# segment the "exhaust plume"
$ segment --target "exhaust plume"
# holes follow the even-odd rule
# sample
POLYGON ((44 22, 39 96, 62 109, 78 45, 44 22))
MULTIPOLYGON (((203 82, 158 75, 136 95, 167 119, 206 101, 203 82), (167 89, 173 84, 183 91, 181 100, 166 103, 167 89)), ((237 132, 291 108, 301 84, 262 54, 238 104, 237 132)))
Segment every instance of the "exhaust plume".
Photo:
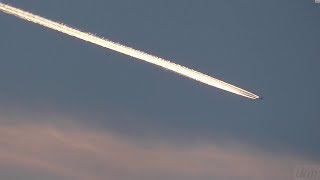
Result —
POLYGON ((101 38, 89 33, 81 31, 63 24, 49 20, 45 18, 33 14, 0 2, 0 10, 8 14, 10 14, 20 18, 43 26, 77 38, 100 46, 135 58, 164 68, 189 78, 220 89, 239 95, 252 99, 260 99, 260 97, 252 93, 240 88, 217 79, 197 71, 188 68, 174 63, 169 61, 146 53, 120 44, 109 40, 101 38))

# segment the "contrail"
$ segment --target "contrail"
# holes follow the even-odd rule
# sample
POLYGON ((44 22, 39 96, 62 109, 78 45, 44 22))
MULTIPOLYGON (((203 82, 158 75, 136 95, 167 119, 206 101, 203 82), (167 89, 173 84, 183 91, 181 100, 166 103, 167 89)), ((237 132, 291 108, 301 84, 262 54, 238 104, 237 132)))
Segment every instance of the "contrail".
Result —
POLYGON ((22 10, 0 2, 0 10, 8 14, 10 14, 20 18, 46 27, 60 32, 83 40, 118 52, 135 58, 164 68, 189 78, 206 84, 218 88, 252 99, 260 99, 260 97, 252 93, 240 88, 222 81, 214 78, 202 73, 188 68, 174 63, 169 61, 146 53, 120 44, 106 39, 101 38, 89 33, 81 31, 63 24, 55 22, 31 13, 22 10))

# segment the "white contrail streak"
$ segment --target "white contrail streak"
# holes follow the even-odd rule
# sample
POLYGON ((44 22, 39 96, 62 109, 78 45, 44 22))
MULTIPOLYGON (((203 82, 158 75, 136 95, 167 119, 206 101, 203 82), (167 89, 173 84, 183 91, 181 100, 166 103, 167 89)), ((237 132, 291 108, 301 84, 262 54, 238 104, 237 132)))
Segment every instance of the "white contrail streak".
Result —
POLYGON ((167 60, 151 55, 111 41, 106 39, 100 38, 89 33, 84 32, 60 23, 55 22, 22 10, 0 2, 0 10, 8 14, 10 14, 25 20, 32 22, 63 33, 83 40, 118 52, 138 59, 161 67, 172 71, 194 80, 234 93, 248 98, 255 99, 259 99, 259 96, 240 88, 222 81, 214 78, 202 73, 188 68, 171 62, 167 60))

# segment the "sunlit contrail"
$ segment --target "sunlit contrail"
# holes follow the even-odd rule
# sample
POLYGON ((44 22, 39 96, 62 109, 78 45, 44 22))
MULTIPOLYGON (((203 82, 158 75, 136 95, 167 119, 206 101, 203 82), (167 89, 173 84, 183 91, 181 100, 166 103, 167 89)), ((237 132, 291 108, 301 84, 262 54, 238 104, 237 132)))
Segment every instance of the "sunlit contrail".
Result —
POLYGON ((81 31, 63 24, 55 22, 22 10, 2 3, 0 1, 0 10, 4 12, 15 16, 28 21, 32 22, 63 33, 83 40, 124 54, 159 66, 172 71, 189 78, 206 84, 212 86, 249 98, 254 99, 260 99, 260 97, 252 93, 240 88, 222 81, 214 78, 202 73, 188 68, 171 62, 167 60, 151 55, 141 51, 137 50, 131 48, 111 41, 110 40, 101 38, 86 32, 81 31))

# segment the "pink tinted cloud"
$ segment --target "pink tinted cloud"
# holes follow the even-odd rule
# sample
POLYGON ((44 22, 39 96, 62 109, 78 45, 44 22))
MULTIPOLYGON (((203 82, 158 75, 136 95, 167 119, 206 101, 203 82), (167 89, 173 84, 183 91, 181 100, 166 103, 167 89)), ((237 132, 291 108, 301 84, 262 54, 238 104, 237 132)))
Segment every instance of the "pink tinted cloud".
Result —
MULTIPOLYGON (((233 145, 223 146, 212 143, 176 145, 172 142, 165 144, 162 142, 147 142, 143 144, 132 139, 122 137, 118 135, 85 128, 66 126, 38 125, 31 123, 22 125, 17 123, 9 125, 6 122, 0 128, 0 168, 15 165, 20 168, 23 167, 30 169, 47 172, 48 176, 54 175, 74 179, 86 179, 101 180, 108 179, 115 180, 120 179, 124 180, 168 178, 173 179, 188 179, 215 178, 231 180, 242 179, 278 179, 287 180, 292 179, 293 169, 295 165, 304 164, 309 163, 297 157, 271 154, 260 152, 244 145, 233 145)), ((14 172, 5 172, 8 173, 19 173, 19 169, 14 172)))

